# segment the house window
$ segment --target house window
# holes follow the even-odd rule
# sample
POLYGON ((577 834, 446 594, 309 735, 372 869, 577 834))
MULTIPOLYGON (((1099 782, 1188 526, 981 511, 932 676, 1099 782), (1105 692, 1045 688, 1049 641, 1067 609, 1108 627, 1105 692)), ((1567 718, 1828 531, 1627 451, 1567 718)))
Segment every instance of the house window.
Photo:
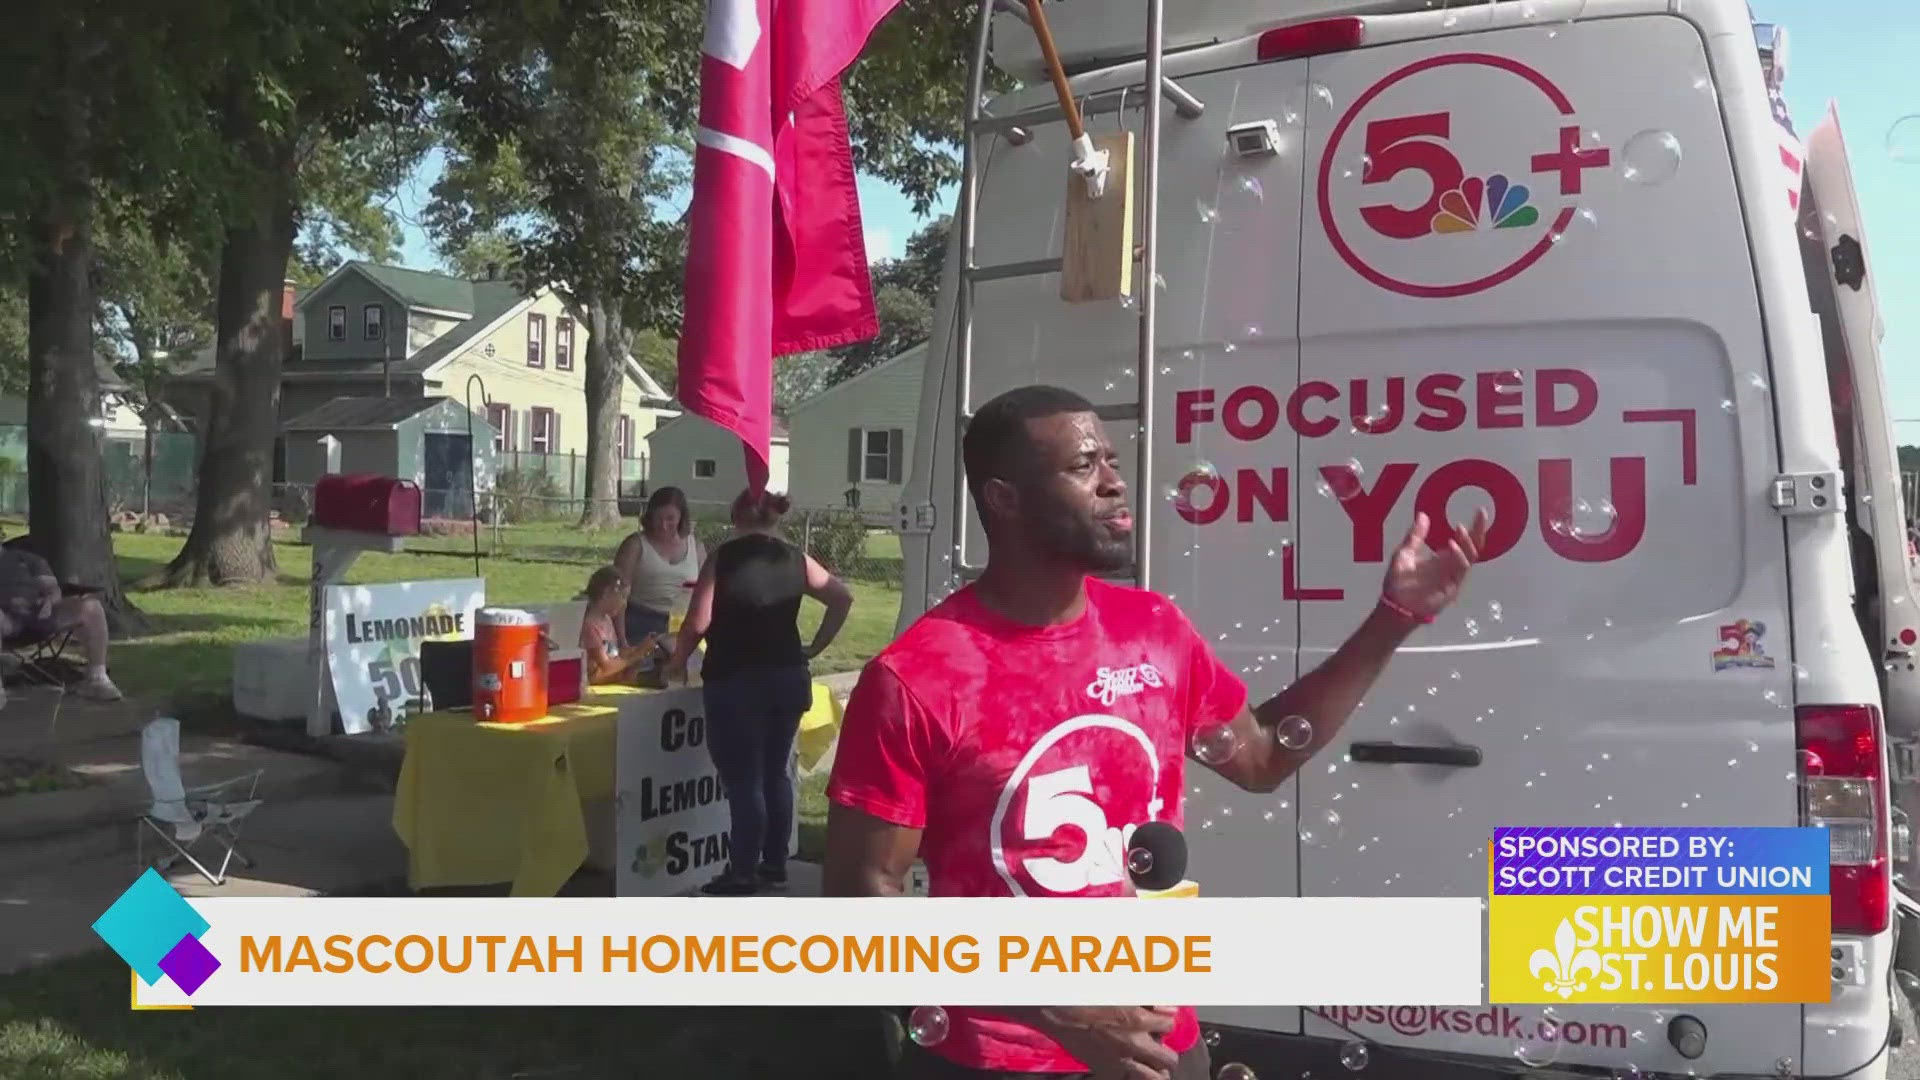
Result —
POLYGON ((632 417, 623 414, 618 418, 617 433, 618 456, 622 459, 630 459, 634 457, 634 427, 632 417))
POLYGON ((531 410, 530 427, 530 450, 535 453, 550 454, 559 452, 558 416, 551 408, 536 407, 531 410))
POLYGON ((901 479, 901 462, 904 440, 903 429, 872 429, 854 428, 849 430, 847 480, 853 482, 899 483, 901 479))
POLYGON ((368 304, 363 307, 363 339, 369 341, 378 341, 383 339, 383 306, 376 304, 368 304))
POLYGON ((544 314, 528 314, 527 354, 526 366, 538 368, 545 367, 545 356, 544 352, 546 320, 544 314))
POLYGON ((717 476, 717 460, 702 458, 694 460, 693 467, 693 474, 696 479, 711 479, 717 476))
POLYGON ((573 369, 573 360, 572 351, 574 323, 572 317, 560 316, 556 318, 555 363, 556 370, 569 371, 573 369))
POLYGON ((513 449, 512 438, 513 411, 508 404, 494 403, 487 406, 487 418, 489 423, 495 430, 493 445, 496 452, 507 452, 513 449))
POLYGON ((328 340, 333 341, 345 341, 347 337, 347 308, 343 305, 335 305, 328 308, 328 340))

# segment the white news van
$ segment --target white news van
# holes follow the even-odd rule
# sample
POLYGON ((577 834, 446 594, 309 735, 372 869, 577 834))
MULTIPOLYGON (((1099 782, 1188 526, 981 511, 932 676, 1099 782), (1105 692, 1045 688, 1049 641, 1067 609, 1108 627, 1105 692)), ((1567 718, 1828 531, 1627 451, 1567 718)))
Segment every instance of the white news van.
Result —
MULTIPOLYGON (((1147 585, 1174 597, 1262 700, 1323 660, 1376 601, 1385 557, 1418 508, 1457 521, 1493 509, 1489 546, 1461 602, 1405 649, 1334 745, 1271 798, 1246 796, 1195 766, 1186 810, 1194 876, 1205 895, 1486 895, 1491 831, 1503 825, 1829 826, 1832 846, 1832 998, 1827 1004, 1323 1009, 1314 1006, 1203 1011, 1221 1037, 1215 1062, 1242 1061, 1260 1076, 1339 1075, 1342 1043, 1371 1043, 1369 1071, 1443 1075, 1453 1067, 1720 1076, 1882 1076, 1906 1021, 1894 979, 1895 933, 1909 902, 1896 886, 1913 857, 1916 605, 1905 558, 1904 514, 1880 366, 1874 282, 1835 115, 1796 138, 1775 92, 1785 73, 1784 36, 1735 0, 1515 0, 1486 4, 1196 1, 1167 8, 1160 108, 1151 395, 1140 388, 1141 290, 1109 303, 1059 299, 1069 141, 1030 30, 1012 11, 994 16, 991 61, 1024 81, 970 124, 970 180, 938 315, 900 525, 908 568, 902 627, 978 571, 985 540, 957 482, 956 417, 1016 384, 1058 383, 1102 405, 1145 527, 1147 585), (1147 440, 1150 476, 1133 460, 1147 440)), ((1144 125, 1144 3, 1064 0, 1045 7, 1090 136, 1144 125)))

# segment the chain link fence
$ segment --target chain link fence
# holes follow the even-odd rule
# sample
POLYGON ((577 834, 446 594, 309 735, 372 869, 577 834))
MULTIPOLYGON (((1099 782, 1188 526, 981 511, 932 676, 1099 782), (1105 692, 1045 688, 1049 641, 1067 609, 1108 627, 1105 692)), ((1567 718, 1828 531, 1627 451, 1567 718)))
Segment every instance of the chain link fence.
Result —
MULTIPOLYGON (((459 517, 423 517, 422 534, 407 540, 407 552, 559 564, 581 567, 584 572, 612 563, 620 542, 637 530, 643 498, 625 495, 605 507, 599 523, 583 524, 589 500, 580 497, 536 495, 505 485, 492 492, 478 492, 479 514, 459 517)), ((904 567, 896 534, 872 525, 858 510, 841 507, 795 507, 781 520, 781 532, 843 579, 899 590, 904 582, 904 567)), ((695 502, 689 505, 694 534, 709 553, 732 533, 727 504, 695 502)), ((312 511, 311 485, 275 484, 274 511, 296 536, 312 511)), ((466 506, 469 492, 424 492, 423 503, 436 506, 466 506)))

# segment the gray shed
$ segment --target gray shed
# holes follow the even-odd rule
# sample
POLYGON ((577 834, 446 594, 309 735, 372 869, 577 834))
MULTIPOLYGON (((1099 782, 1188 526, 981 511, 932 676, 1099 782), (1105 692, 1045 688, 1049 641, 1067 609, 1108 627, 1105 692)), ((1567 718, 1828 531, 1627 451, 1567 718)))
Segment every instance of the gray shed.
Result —
POLYGON ((494 430, 483 415, 470 413, 460 401, 445 397, 338 397, 284 424, 286 482, 308 486, 327 470, 321 439, 328 435, 339 441, 339 459, 332 472, 377 474, 412 480, 422 488, 425 517, 468 518, 472 511, 468 481, 477 492, 491 491, 495 471, 494 430))

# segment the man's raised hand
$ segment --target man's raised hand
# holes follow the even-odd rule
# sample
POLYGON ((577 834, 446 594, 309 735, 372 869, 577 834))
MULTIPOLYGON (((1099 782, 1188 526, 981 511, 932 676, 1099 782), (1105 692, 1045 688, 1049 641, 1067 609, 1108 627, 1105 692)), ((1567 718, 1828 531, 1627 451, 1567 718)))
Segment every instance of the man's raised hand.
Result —
POLYGON ((1412 526, 1389 559, 1383 587, 1383 597, 1389 605, 1417 619, 1429 622, 1457 598, 1471 568, 1484 547, 1490 522, 1484 509, 1476 512, 1471 528, 1449 524, 1450 539, 1436 551, 1428 539, 1429 519, 1425 513, 1416 513, 1412 526))

